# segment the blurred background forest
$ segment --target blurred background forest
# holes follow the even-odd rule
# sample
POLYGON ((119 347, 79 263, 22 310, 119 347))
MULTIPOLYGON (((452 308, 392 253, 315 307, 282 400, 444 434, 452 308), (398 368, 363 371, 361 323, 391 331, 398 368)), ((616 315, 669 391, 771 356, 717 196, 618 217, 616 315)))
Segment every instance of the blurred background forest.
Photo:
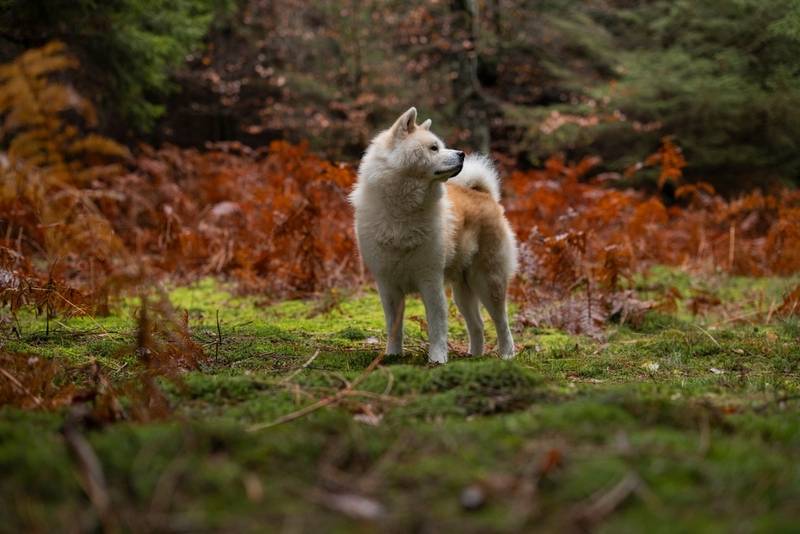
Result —
POLYGON ((756 276, 790 274, 800 269, 800 196, 794 185, 800 176, 800 3, 796 0, 548 0, 455 0, 447 2, 248 0, 117 0, 0 0, 0 113, 3 117, 0 204, 0 300, 14 311, 31 304, 40 312, 108 313, 114 295, 165 275, 179 281, 217 274, 235 280, 242 291, 284 298, 359 286, 365 279, 354 245, 347 195, 355 179, 355 165, 372 135, 414 104, 451 146, 491 153, 505 174, 504 203, 519 238, 523 260, 515 291, 518 299, 535 309, 545 299, 566 299, 567 306, 544 321, 588 333, 620 310, 620 282, 655 264, 756 276), (572 297, 577 289, 589 295, 576 309, 572 297))
MULTIPOLYGON (((593 173, 623 173, 658 149, 662 137, 670 135, 685 154, 687 178, 709 182, 723 192, 796 181, 800 170, 800 74, 796 60, 800 36, 800 4, 794 0, 503 0, 395 1, 205 0, 169 2, 162 0, 3 0, 0 5, 0 61, 11 61, 23 51, 59 39, 80 62, 81 68, 68 75, 80 92, 97 105, 100 132, 125 142, 172 143, 184 147, 202 147, 207 141, 238 141, 255 148, 274 140, 309 141, 312 150, 330 160, 357 160, 370 136, 410 105, 416 105, 451 145, 486 151, 515 169, 539 168, 550 155, 563 152, 570 161, 590 155, 603 158, 593 173)), ((657 171, 638 173, 635 183, 655 183, 657 171)))

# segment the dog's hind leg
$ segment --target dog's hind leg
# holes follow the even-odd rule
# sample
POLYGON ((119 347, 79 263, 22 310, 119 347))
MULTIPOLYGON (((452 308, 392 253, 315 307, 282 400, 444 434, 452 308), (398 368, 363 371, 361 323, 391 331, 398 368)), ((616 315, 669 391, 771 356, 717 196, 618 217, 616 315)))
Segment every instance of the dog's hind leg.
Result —
POLYGON ((402 355, 403 351, 403 319, 405 303, 405 296, 399 289, 379 283, 378 287, 385 317, 387 333, 387 343, 386 354, 395 355, 402 355))
POLYGON ((469 335, 470 353, 473 356, 479 356, 483 354, 484 338, 484 327, 482 318, 480 312, 480 303, 477 296, 467 284, 466 281, 461 280, 452 284, 453 294, 454 300, 460 312, 465 319, 469 335))
POLYGON ((429 362, 443 364, 448 360, 447 349, 447 304, 444 291, 444 286, 443 279, 420 286, 420 291, 426 312, 426 318, 428 325, 429 349, 429 362))
POLYGON ((498 280, 494 280, 490 279, 481 280, 476 286, 481 301, 489 313, 495 325, 498 339, 498 352, 503 359, 512 359, 515 354, 515 348, 508 322, 506 303, 506 299, 507 283, 498 280))

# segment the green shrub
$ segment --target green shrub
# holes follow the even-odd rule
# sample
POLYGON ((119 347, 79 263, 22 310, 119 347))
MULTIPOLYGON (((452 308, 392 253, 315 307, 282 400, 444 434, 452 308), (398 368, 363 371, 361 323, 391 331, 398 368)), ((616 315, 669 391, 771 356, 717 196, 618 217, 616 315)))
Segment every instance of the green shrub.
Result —
POLYGON ((110 112, 111 120, 126 123, 126 128, 138 132, 150 130, 164 110, 163 101, 174 86, 170 78, 172 71, 201 40, 216 14, 228 12, 235 3, 231 0, 0 0, 0 52, 6 61, 25 49, 40 46, 51 40, 62 40, 84 65, 80 82, 96 92, 92 99, 100 109, 110 112))

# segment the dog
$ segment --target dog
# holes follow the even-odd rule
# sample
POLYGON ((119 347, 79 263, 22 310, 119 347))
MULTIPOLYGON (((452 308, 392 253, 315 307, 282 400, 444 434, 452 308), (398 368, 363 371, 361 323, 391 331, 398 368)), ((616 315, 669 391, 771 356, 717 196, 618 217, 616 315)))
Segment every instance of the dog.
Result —
POLYGON ((413 107, 402 114, 389 129, 381 132, 370 143, 359 165, 357 182, 350 196, 355 213, 355 229, 361 257, 376 281, 385 316, 387 332, 386 354, 403 354, 403 319, 405 295, 419 292, 425 307, 429 342, 428 358, 431 363, 444 364, 448 359, 446 282, 450 284, 455 302, 467 325, 471 355, 480 356, 484 349, 484 327, 479 304, 487 309, 496 327, 498 352, 503 359, 513 359, 515 350, 506 309, 507 288, 517 266, 517 248, 515 238, 500 202, 500 185, 497 173, 488 157, 450 149, 431 131, 431 119, 417 125, 417 110, 413 107))

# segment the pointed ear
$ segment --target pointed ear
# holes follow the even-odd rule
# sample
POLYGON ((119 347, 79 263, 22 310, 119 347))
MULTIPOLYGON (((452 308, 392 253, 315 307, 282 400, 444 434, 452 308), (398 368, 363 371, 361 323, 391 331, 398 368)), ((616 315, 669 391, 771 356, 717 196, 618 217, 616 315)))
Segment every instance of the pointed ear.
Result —
POLYGON ((417 128, 416 121, 417 115, 417 111, 415 107, 411 107, 398 118, 391 129, 394 138, 399 139, 403 139, 417 128))
POLYGON ((420 128, 427 130, 430 130, 432 123, 431 119, 426 119, 420 126, 420 128))

